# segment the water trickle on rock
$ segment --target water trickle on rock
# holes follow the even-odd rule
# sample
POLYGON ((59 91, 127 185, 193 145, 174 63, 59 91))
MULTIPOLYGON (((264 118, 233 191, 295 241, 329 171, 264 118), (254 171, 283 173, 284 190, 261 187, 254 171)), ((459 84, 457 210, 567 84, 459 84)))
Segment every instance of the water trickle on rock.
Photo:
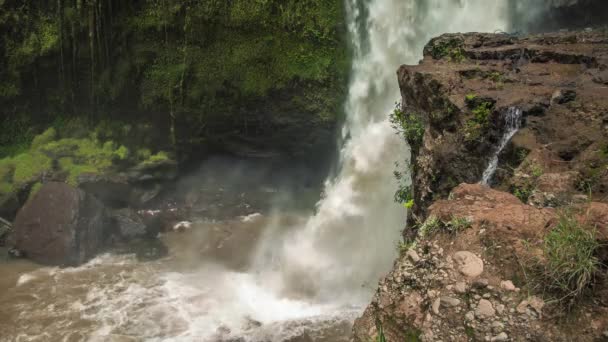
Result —
POLYGON ((522 110, 515 107, 510 107, 505 114, 504 118, 505 130, 503 135, 493 154, 487 167, 483 174, 481 183, 485 185, 489 184, 496 171, 500 154, 514 135, 520 129, 522 118, 522 110))

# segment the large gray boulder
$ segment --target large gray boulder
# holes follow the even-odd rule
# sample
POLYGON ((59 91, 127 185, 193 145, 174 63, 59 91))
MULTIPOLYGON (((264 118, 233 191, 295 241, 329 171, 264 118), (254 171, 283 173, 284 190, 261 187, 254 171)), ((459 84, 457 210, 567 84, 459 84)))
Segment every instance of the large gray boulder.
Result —
POLYGON ((36 195, 25 204, 18 213, 14 223, 13 242, 16 248, 21 251, 31 260, 48 265, 73 266, 79 265, 94 257, 101 248, 105 238, 104 229, 107 225, 106 211, 102 203, 92 196, 79 189, 74 188, 64 183, 46 183, 36 195))

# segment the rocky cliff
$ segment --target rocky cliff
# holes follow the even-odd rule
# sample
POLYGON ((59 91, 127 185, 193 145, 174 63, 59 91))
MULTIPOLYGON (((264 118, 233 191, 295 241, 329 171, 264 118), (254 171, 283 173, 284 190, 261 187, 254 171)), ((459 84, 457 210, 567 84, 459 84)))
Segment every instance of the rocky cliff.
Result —
POLYGON ((403 66, 397 71, 403 102, 393 116, 413 150, 411 164, 413 205, 404 234, 406 241, 391 273, 382 281, 372 302, 354 328, 355 341, 367 341, 377 337, 390 341, 460 341, 475 340, 596 341, 608 336, 608 299, 604 282, 606 257, 604 248, 608 231, 608 89, 608 33, 604 30, 538 35, 522 37, 503 34, 448 34, 434 39, 424 48, 424 58, 418 66, 403 66), (488 185, 479 184, 496 154, 498 158, 496 172, 489 173, 488 185), (521 127, 509 140, 506 130, 521 127), (503 150, 499 147, 506 136, 508 142, 503 150))

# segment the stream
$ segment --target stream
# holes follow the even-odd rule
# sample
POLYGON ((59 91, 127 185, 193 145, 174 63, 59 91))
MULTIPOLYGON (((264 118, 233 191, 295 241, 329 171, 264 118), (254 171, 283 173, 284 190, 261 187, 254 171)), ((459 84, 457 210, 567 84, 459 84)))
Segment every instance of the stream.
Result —
MULTIPOLYGON (((339 140, 344 142, 336 162, 336 175, 328 178, 322 191, 315 193, 317 205, 301 206, 286 205, 304 196, 301 187, 282 188, 273 184, 268 186, 246 171, 234 177, 250 178, 220 199, 210 196, 205 205, 214 205, 214 212, 202 211, 188 218, 193 224, 187 231, 167 233, 160 237, 168 247, 170 255, 157 261, 140 262, 131 254, 106 253, 77 268, 41 267, 23 260, 0 264, 0 341, 322 341, 332 342, 349 341, 352 323, 370 301, 379 279, 389 271, 395 258, 406 215, 405 209, 392 201, 397 184, 393 174, 395 163, 409 160, 408 147, 388 123, 388 115, 400 97, 395 72, 400 64, 417 64, 428 39, 444 32, 506 30, 509 1, 465 0, 346 0, 348 32, 353 52, 353 64, 345 110, 347 115, 339 140), (261 213, 251 210, 256 200, 240 195, 254 193, 272 205, 261 213)), ((233 176, 210 181, 205 173, 191 175, 208 187, 188 186, 190 192, 203 194, 211 187, 218 192, 235 184, 233 176)))

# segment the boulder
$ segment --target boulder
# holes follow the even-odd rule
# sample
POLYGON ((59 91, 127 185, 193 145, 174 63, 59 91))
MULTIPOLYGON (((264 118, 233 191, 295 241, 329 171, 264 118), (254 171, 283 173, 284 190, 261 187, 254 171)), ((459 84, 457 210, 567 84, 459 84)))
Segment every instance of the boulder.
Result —
POLYGON ((116 233, 120 236, 121 239, 128 241, 137 238, 142 238, 150 235, 142 217, 135 211, 129 208, 114 210, 109 215, 116 233))
POLYGON ((75 266, 83 263, 95 256, 102 246, 105 238, 104 229, 107 225, 107 220, 105 208, 96 198, 66 184, 50 182, 44 185, 34 197, 21 208, 17 215, 14 226, 13 241, 16 248, 21 251, 31 260, 48 265, 75 266))

